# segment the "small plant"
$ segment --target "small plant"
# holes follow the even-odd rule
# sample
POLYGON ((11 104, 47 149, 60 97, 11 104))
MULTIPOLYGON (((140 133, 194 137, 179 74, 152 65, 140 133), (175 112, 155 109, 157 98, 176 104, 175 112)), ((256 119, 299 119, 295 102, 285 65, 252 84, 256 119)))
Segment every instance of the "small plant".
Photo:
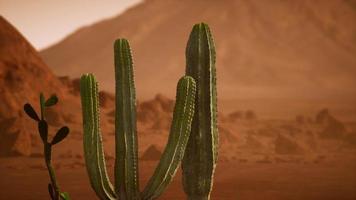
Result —
POLYGON ((24 110, 28 116, 34 120, 38 123, 38 130, 43 143, 44 151, 44 156, 46 165, 50 178, 51 183, 48 184, 48 191, 50 196, 52 200, 70 200, 68 192, 61 192, 57 183, 54 169, 51 164, 52 146, 62 141, 69 133, 69 128, 66 126, 64 126, 58 130, 56 134, 50 142, 48 142, 48 124, 45 118, 45 109, 48 107, 54 106, 58 101, 57 95, 53 95, 48 99, 46 101, 44 96, 41 92, 40 97, 40 118, 32 106, 28 102, 24 106, 24 110))

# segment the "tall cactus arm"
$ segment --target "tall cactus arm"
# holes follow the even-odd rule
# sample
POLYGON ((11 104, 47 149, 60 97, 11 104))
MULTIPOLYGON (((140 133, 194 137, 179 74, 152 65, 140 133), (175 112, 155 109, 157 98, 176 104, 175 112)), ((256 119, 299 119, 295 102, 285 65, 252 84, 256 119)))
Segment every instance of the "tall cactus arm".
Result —
POLYGON ((115 66, 116 92, 116 117, 115 121, 116 137, 116 149, 115 172, 115 189, 121 200, 135 200, 139 199, 138 164, 138 146, 136 124, 136 102, 134 82, 132 57, 130 47, 128 41, 124 39, 117 39, 114 44, 115 66))
POLYGON ((186 74, 193 77, 196 81, 197 85, 197 93, 195 101, 195 113, 193 119, 191 132, 182 164, 183 176, 183 188, 189 199, 195 200, 206 199, 210 199, 210 194, 213 182, 213 176, 217 160, 218 133, 217 126, 217 105, 216 82, 215 55, 215 49, 211 33, 207 24, 201 23, 194 26, 189 38, 186 51, 186 74))
POLYGON ((178 81, 177 89, 176 102, 174 110, 173 119, 167 144, 163 153, 160 161, 158 165, 143 192, 141 196, 143 200, 149 200, 158 198, 160 196, 171 181, 175 174, 180 163, 183 158, 184 153, 188 139, 190 134, 192 118, 194 113, 194 104, 195 98, 196 86, 195 82, 193 78, 188 76, 184 76, 178 81))
POLYGON ((94 76, 90 74, 86 74, 81 77, 80 83, 80 87, 82 107, 83 124, 84 134, 83 138, 84 154, 87 170, 90 180, 91 185, 94 190, 100 199, 105 200, 110 200, 115 199, 115 195, 114 191, 107 174, 104 156, 102 141, 102 137, 100 132, 99 123, 98 93, 98 88, 97 83, 94 76))

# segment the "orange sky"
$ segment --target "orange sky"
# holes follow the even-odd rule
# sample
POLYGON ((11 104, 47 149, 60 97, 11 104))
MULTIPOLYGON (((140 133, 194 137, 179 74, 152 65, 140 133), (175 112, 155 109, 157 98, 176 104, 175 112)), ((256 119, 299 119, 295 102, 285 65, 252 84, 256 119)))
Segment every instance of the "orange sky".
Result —
POLYGON ((60 40, 80 27, 93 23, 102 19, 114 16, 120 13, 129 7, 143 0, 0 0, 0 14, 13 24, 37 49, 42 49, 60 40))

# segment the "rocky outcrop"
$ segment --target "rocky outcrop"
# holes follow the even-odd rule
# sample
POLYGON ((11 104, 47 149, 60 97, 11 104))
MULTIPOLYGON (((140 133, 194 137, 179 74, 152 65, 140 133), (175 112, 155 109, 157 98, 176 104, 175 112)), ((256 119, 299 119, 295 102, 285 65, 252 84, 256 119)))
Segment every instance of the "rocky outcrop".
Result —
POLYGON ((146 101, 139 103, 137 109, 137 114, 138 112, 137 118, 139 122, 149 124, 149 125, 152 129, 159 130, 168 130, 170 127, 172 118, 172 114, 174 106, 174 101, 160 94, 157 94, 152 100, 146 101))
POLYGON ((301 154, 305 152, 305 150, 299 145, 295 139, 288 137, 284 135, 278 134, 278 135, 275 141, 275 153, 280 154, 301 154))

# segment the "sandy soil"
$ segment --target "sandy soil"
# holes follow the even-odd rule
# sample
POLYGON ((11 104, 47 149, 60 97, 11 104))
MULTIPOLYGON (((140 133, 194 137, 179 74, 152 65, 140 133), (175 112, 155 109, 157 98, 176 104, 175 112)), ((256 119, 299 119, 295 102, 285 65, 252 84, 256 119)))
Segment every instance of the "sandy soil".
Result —
MULTIPOLYGON (((227 200, 256 200, 260 199, 269 200, 297 200, 301 199, 306 200, 356 200, 356 157, 336 155, 321 161, 307 162, 298 162, 278 163, 273 161, 269 162, 247 161, 238 160, 229 162, 220 162, 217 168, 212 199, 227 200)), ((41 158, 34 158, 17 157, 13 158, 0 158, 0 174, 1 178, 0 185, 0 199, 25 199, 32 200, 48 199, 47 189, 48 177, 41 158)), ((78 157, 78 158, 63 159, 54 164, 57 171, 59 182, 63 190, 69 192, 73 199, 97 199, 90 187, 84 166, 83 159, 78 157)), ((180 170, 174 181, 160 199, 178 200, 186 198, 183 192, 182 193, 180 170)), ((140 162, 140 175, 141 187, 144 186, 157 163, 153 161, 140 162)), ((113 161, 111 158, 108 163, 109 171, 113 178, 113 161)))

